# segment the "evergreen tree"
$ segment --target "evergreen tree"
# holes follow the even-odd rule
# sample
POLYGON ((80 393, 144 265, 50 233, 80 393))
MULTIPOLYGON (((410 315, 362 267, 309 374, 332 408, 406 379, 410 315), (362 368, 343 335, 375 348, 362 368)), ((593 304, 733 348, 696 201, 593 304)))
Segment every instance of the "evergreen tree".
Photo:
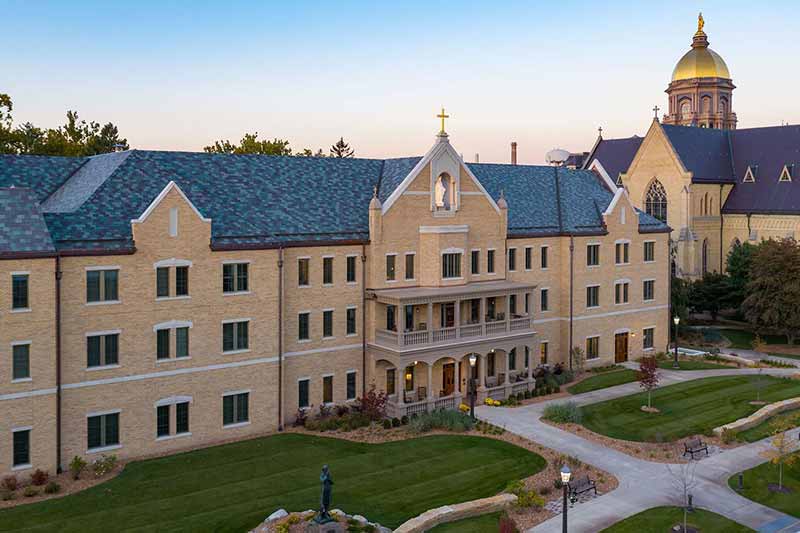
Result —
POLYGON ((726 307, 729 300, 730 286, 729 278, 725 275, 714 272, 704 274, 703 278, 691 283, 689 291, 689 306, 694 310, 700 312, 706 311, 710 313, 713 320, 715 321, 720 310, 726 307))
POLYGON ((331 147, 330 152, 330 157, 343 158, 350 158, 354 157, 354 150, 343 139, 341 136, 339 141, 331 147))
POLYGON ((681 320, 678 328, 685 328, 688 318, 689 296, 689 283, 684 279, 673 276, 671 280, 671 304, 672 316, 678 316, 681 320))

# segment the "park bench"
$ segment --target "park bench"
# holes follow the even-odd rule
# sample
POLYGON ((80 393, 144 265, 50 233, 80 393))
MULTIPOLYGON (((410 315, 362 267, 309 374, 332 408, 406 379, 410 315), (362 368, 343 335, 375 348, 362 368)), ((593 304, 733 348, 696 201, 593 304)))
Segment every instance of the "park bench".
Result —
POLYGON ((702 441, 699 437, 695 437, 686 441, 684 444, 684 448, 685 450, 683 454, 684 458, 689 453, 693 460, 696 453, 705 452, 707 456, 709 454, 707 444, 702 441))
POLYGON ((568 489, 571 497, 577 498, 577 496, 585 492, 593 490, 596 496, 597 494, 596 483, 587 476, 589 475, 584 475, 579 477, 578 477, 568 483, 568 489))

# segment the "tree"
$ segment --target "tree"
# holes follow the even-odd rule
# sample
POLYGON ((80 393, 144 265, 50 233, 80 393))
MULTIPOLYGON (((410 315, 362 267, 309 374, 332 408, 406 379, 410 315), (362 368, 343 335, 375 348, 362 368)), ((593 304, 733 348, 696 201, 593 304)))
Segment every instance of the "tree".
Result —
POLYGON ((343 139, 343 137, 340 137, 340 140, 330 148, 330 156, 338 158, 350 158, 354 157, 354 151, 343 139))
POLYGON ((714 272, 704 274, 701 279, 691 283, 689 290, 689 306, 696 311, 701 312, 706 311, 710 313, 713 320, 716 320, 719 311, 727 305, 729 297, 730 287, 728 276, 714 272))
POLYGON ((13 109, 13 104, 9 95, 0 93, 0 154, 16 153, 15 140, 15 136, 12 130, 13 119, 11 113, 13 109))
POLYGON ((729 277, 729 292, 726 303, 728 307, 735 309, 740 312, 742 303, 747 295, 747 285, 750 279, 750 271, 753 254, 757 247, 747 242, 741 243, 737 240, 728 254, 726 261, 726 271, 729 277))
POLYGON ((204 151, 208 153, 249 154, 255 154, 287 156, 292 154, 292 150, 289 146, 289 141, 276 138, 272 140, 258 140, 258 132, 253 133, 246 133, 238 144, 234 144, 227 140, 215 141, 213 145, 204 147, 204 151))
POLYGON ((321 148, 316 151, 318 152, 312 152, 312 150, 308 148, 304 148, 301 152, 294 154, 299 157, 327 157, 323 152, 321 148))
POLYGON ((775 420, 771 426, 773 436, 771 442, 773 448, 765 452, 765 457, 769 459, 771 463, 779 467, 779 477, 778 490, 783 491, 782 479, 783 469, 784 465, 791 466, 800 460, 800 455, 793 454, 794 442, 786 432, 794 427, 791 420, 784 418, 775 420))
POLYGON ((775 329, 786 335, 789 343, 793 344, 800 326, 800 305, 796 305, 800 298, 800 249, 794 239, 789 238, 781 240, 763 240, 751 257, 750 280, 747 285, 747 296, 742 305, 745 318, 758 329, 775 329))
POLYGON ((678 328, 683 328, 686 326, 688 319, 689 295, 689 282, 681 278, 673 276, 671 280, 671 301, 672 315, 680 317, 681 321, 678 328))
POLYGON ((666 467, 670 476, 671 481, 676 490, 675 503, 683 509, 683 533, 687 532, 689 504, 689 499, 692 490, 697 483, 696 474, 696 462, 688 462, 675 465, 666 464, 666 467))
POLYGON ((648 394, 648 409, 651 409, 651 391, 656 388, 659 382, 660 377, 658 372, 657 359, 653 356, 646 356, 641 359, 640 363, 640 367, 637 373, 637 378, 640 384, 640 387, 646 390, 648 394))
POLYGON ((572 363, 572 367, 574 371, 578 374, 582 374, 584 370, 585 360, 585 354, 582 348, 575 346, 570 351, 570 355, 572 363))
POLYGON ((756 402, 760 404, 761 403, 760 396, 762 390, 766 388, 769 384, 769 382, 763 374, 763 368, 759 368, 756 378, 753 382, 753 386, 756 390, 757 394, 757 398, 756 402))

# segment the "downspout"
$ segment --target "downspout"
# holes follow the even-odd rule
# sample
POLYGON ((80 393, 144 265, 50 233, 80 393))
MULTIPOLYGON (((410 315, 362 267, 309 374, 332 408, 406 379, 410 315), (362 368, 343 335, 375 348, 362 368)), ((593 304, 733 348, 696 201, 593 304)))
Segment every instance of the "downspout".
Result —
POLYGON ((62 274, 60 260, 60 255, 57 254, 55 258, 55 314, 56 370, 56 464, 58 473, 62 473, 62 458, 61 454, 62 442, 62 364, 61 341, 61 284, 62 274))
POLYGON ((284 424, 283 403, 283 311, 284 259, 284 250, 282 244, 278 251, 278 266, 279 272, 278 281, 279 285, 278 290, 278 357, 279 361, 278 372, 278 430, 283 431, 284 424))
POLYGON ((570 234, 570 243, 569 247, 570 255, 570 273, 569 296, 570 300, 569 307, 569 347, 568 351, 569 363, 569 368, 571 372, 573 368, 572 354, 573 342, 573 318, 574 296, 573 290, 574 280, 574 236, 570 234))
POLYGON ((723 267, 723 233, 724 219, 722 215, 722 196, 724 184, 720 184, 720 192, 718 206, 719 210, 720 224, 720 232, 719 237, 720 241, 719 246, 719 270, 720 274, 724 274, 723 267))
POLYGON ((362 327, 361 329, 362 341, 362 396, 366 395, 366 374, 367 360, 366 337, 366 257, 365 253, 366 248, 364 244, 362 244, 362 252, 361 256, 362 266, 362 296, 361 300, 362 304, 361 308, 362 318, 362 327))
MULTIPOLYGON (((667 240, 667 255, 668 263, 667 261, 668 279, 668 305, 667 328, 668 335, 667 336, 667 344, 666 351, 669 352, 672 327, 673 308, 672 305, 672 266, 673 262, 671 240, 671 232, 669 232, 667 240)), ((676 333, 675 341, 677 342, 677 331, 676 333)))

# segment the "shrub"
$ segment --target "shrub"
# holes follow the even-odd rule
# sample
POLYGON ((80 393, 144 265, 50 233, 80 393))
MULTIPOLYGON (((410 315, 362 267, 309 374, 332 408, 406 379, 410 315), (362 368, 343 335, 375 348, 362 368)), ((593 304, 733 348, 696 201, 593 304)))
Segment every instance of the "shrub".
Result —
POLYGON ((403 415, 400 420, 402 426, 403 425, 407 425, 409 422, 409 418, 407 415, 403 415))
POLYGON ((105 475, 109 473, 113 470, 116 465, 117 461, 117 457, 114 455, 102 455, 101 457, 92 462, 92 466, 95 476, 100 477, 105 475))
POLYGON ((545 486, 540 489, 540 494, 544 496, 550 494, 551 490, 552 489, 548 486, 545 486))
POLYGON ((320 404, 319 409, 318 418, 326 418, 332 415, 333 407, 328 405, 322 404, 320 404))
POLYGON ((553 404, 546 406, 543 412, 543 418, 556 423, 581 423, 582 413, 580 407, 574 402, 570 401, 568 402, 553 404))
POLYGON ((561 374, 557 374, 553 377, 555 385, 563 385, 570 382, 574 380, 574 373, 569 370, 564 370, 561 374))
POLYGON ((526 390, 524 393, 524 399, 530 399, 532 395, 530 390, 526 390))
POLYGON ((0 500, 4 501, 8 501, 13 500, 16 498, 16 492, 7 490, 3 489, 5 490, 0 491, 0 500))
POLYGON ((39 495, 39 489, 38 489, 32 485, 28 485, 23 491, 23 496, 28 497, 34 497, 38 495, 39 495))
POLYGON ((387 430, 392 428, 392 421, 389 419, 385 419, 383 421, 382 420, 383 428, 387 430))
POLYGON ((347 415, 350 411, 349 407, 346 405, 337 405, 335 408, 336 415, 340 417, 347 415))
POLYGON ((559 393, 560 391, 560 387, 561 386, 557 385, 553 388, 553 392, 555 393, 559 393))
POLYGON ((400 427, 401 423, 399 418, 395 417, 393 418, 392 419, 392 426, 396 428, 399 427, 400 427))
POLYGON ((69 469, 72 476, 73 480, 78 480, 81 474, 85 468, 87 464, 85 460, 82 457, 75 455, 69 464, 69 469))
POLYGON ((737 432, 734 430, 727 427, 724 427, 721 434, 721 439, 724 444, 729 444, 737 440, 737 432))
POLYGON ((498 533, 517 533, 519 531, 514 522, 506 513, 501 515, 498 525, 498 533))
POLYGON ((524 400, 524 394, 521 392, 520 392, 516 394, 516 399, 517 401, 521 401, 524 400))
POLYGON ((388 396, 384 391, 377 392, 373 382, 369 391, 356 401, 356 408, 372 420, 376 421, 386 417, 386 405, 388 401, 388 396))
POLYGON ((37 468, 31 476, 31 480, 32 484, 37 486, 41 486, 46 484, 49 477, 48 472, 37 468))
POLYGON ((44 491, 47 494, 55 494, 61 491, 61 487, 57 482, 53 481, 51 481, 45 486, 44 491))
POLYGON ((535 490, 527 490, 517 495, 518 499, 515 505, 519 508, 535 508, 539 509, 543 508, 545 503, 544 498, 537 494, 535 490))
POLYGON ((294 425, 297 427, 305 427, 308 420, 308 413, 309 409, 300 408, 296 413, 294 425))
POLYGON ((469 431, 474 425, 473 420, 467 415, 458 411, 440 409, 427 413, 423 413, 410 423, 410 429, 415 433, 424 433, 436 429, 458 432, 462 432, 469 431))
POLYGON ((553 484, 554 488, 558 490, 563 488, 563 484, 561 480, 560 477, 556 477, 555 479, 554 477, 553 484))
POLYGON ((2 481, 2 488, 9 491, 16 491, 18 487, 18 481, 16 475, 10 475, 4 477, 2 481))

